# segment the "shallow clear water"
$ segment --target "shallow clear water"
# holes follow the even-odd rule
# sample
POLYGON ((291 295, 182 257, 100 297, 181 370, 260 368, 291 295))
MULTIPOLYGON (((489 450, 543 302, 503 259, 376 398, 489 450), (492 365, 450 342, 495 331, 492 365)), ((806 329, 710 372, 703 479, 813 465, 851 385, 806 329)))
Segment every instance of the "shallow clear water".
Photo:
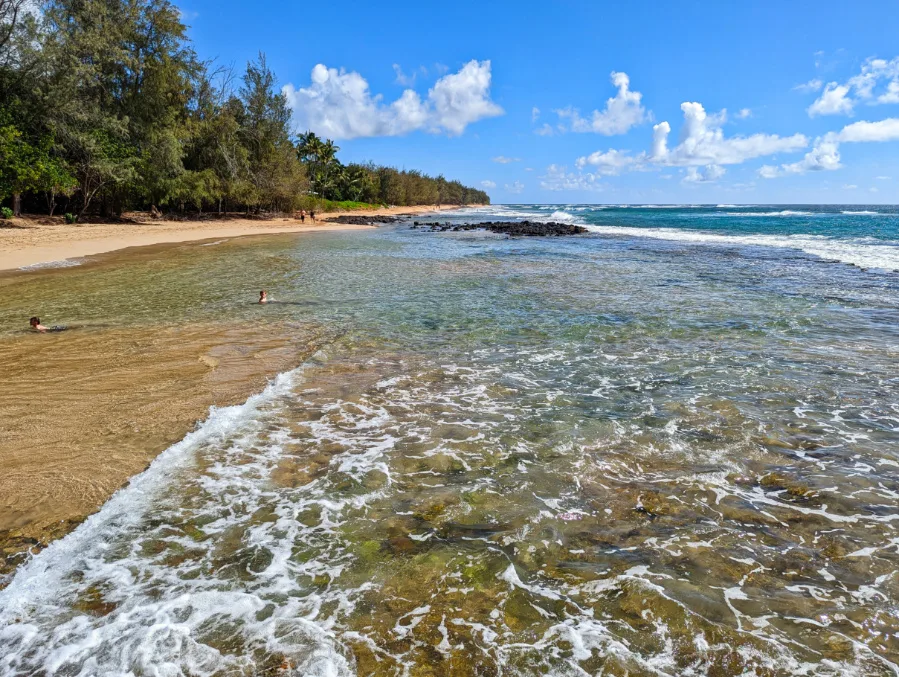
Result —
MULTIPOLYGON (((137 324, 182 317, 238 322, 285 321, 331 328, 334 338, 310 360, 241 407, 219 410, 76 531, 35 557, 0 594, 0 674, 253 675, 257 674, 882 675, 899 673, 899 376, 899 275, 827 261, 801 247, 744 240, 777 229, 763 216, 754 232, 694 230, 662 216, 602 225, 601 210, 578 216, 577 206, 564 210, 597 232, 571 239, 510 240, 480 233, 426 233, 400 225, 375 231, 228 241, 212 247, 180 246, 121 268, 112 261, 18 281, 16 299, 0 311, 4 331, 36 300, 53 296, 54 311, 90 327, 126 313, 137 324), (279 302, 264 308, 249 303, 261 285, 279 302)), ((563 211, 522 206, 491 210, 503 218, 563 211)), ((829 235, 825 242, 860 248, 862 235, 829 235)))

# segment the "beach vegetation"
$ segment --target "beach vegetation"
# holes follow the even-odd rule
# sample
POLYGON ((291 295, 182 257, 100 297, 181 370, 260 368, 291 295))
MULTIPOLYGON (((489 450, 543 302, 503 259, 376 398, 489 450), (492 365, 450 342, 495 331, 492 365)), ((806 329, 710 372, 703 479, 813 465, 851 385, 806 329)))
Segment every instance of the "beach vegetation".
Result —
POLYGON ((170 0, 43 0, 38 11, 27 11, 27 1, 1 0, 0 5, 0 197, 18 214, 23 202, 29 211, 53 214, 58 206, 82 218, 91 214, 115 219, 128 210, 262 214, 307 209, 352 209, 357 204, 458 204, 487 201, 487 195, 443 178, 369 164, 341 164, 338 145, 311 132, 293 134, 290 106, 262 53, 241 72, 200 59, 187 37, 181 13, 170 0))
POLYGON ((12 219, 14 214, 12 209, 8 207, 2 207, 0 209, 0 213, 3 219, 12 219))
POLYGON ((433 177, 416 170, 400 170, 371 163, 365 164, 352 163, 344 166, 337 157, 338 147, 332 141, 323 139, 309 131, 299 135, 297 142, 297 157, 306 168, 312 192, 315 196, 331 202, 354 201, 398 206, 421 205, 439 205, 488 204, 490 199, 485 192, 464 186, 459 181, 448 181, 442 176, 433 177))

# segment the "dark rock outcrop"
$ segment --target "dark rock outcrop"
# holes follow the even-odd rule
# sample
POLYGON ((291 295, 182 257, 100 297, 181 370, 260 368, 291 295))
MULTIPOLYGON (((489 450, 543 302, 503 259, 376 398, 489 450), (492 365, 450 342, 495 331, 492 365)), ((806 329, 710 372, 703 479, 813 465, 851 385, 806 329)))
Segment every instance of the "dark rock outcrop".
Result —
POLYGON ((347 225, 367 225, 390 224, 398 223, 405 220, 401 218, 392 216, 368 216, 346 215, 341 215, 332 219, 328 219, 329 222, 347 225))
POLYGON ((453 224, 449 222, 441 223, 421 223, 416 221, 411 228, 423 228, 428 229, 432 232, 459 232, 477 230, 486 230, 490 232, 512 236, 538 237, 543 236, 565 236, 582 234, 590 232, 582 226, 552 222, 547 223, 526 221, 514 222, 485 222, 465 224, 453 224))

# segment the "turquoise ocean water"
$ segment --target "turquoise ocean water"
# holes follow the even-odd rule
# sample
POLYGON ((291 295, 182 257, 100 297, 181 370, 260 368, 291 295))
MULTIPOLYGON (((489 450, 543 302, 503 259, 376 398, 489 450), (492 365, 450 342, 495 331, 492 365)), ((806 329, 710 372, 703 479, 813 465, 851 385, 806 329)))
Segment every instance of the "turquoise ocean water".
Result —
POLYGON ((52 298, 52 312, 83 325, 83 332, 116 316, 138 325, 166 321, 284 322, 322 329, 322 350, 242 406, 217 410, 79 528, 23 565, 0 593, 0 675, 899 675, 899 213, 896 207, 505 205, 416 218, 423 222, 529 218, 584 224, 591 232, 572 238, 511 239, 479 232, 428 233, 404 223, 367 231, 248 238, 174 247, 121 267, 84 261, 49 278, 26 272, 0 312, 0 331, 13 331, 35 298, 52 298), (277 302, 264 308, 251 303, 263 285, 277 302))

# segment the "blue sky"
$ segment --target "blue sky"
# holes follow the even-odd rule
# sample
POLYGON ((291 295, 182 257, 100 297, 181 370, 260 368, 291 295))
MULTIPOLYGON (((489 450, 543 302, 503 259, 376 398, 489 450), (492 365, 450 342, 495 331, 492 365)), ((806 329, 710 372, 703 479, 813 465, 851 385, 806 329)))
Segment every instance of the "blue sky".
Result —
POLYGON ((337 139, 343 161, 370 161, 443 174, 486 189, 495 202, 603 203, 682 202, 739 203, 898 203, 899 195, 899 1, 683 2, 482 1, 362 3, 240 2, 236 0, 183 0, 179 2, 200 56, 240 67, 263 50, 290 98, 297 126, 337 139))

